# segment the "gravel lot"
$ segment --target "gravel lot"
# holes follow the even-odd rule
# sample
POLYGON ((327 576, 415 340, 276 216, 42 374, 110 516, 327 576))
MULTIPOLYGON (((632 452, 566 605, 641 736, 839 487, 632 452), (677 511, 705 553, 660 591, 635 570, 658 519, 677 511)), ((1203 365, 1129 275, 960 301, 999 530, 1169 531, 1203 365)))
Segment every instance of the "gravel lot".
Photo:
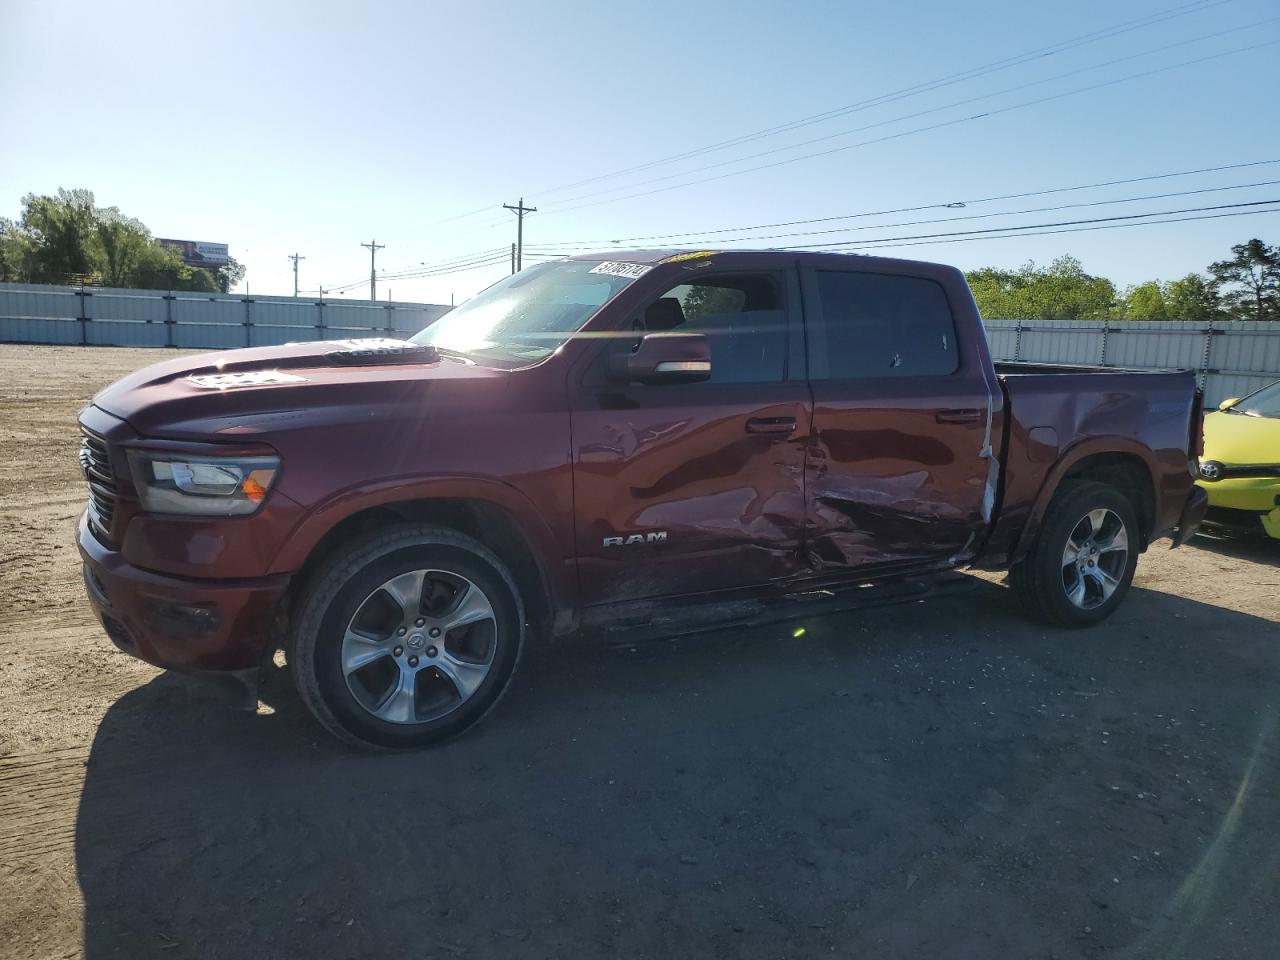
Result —
POLYGON ((84 604, 72 531, 84 497, 76 463, 75 413, 96 388, 162 355, 148 350, 0 346, 0 958, 17 957, 727 957, 1272 957, 1280 937, 1280 754, 1277 750, 1280 658, 1280 545, 1201 539, 1174 553, 1163 543, 1142 559, 1131 598, 1105 626, 1082 633, 1049 630, 1021 619, 998 578, 973 578, 971 588, 942 599, 626 647, 577 644, 534 649, 509 696, 481 728, 451 745, 417 755, 372 756, 350 752, 319 732, 281 674, 269 677, 258 714, 230 710, 225 690, 149 668, 113 650, 84 604))

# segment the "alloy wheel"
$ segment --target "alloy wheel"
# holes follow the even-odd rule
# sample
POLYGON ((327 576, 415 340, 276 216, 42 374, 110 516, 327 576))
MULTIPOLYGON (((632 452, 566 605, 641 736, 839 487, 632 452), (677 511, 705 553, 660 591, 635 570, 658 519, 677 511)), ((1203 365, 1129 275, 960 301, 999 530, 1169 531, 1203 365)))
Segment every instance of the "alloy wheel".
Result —
POLYGON ((402 573, 380 585, 361 602, 345 630, 341 647, 341 667, 349 692, 368 713, 386 722, 401 724, 425 723, 450 714, 474 695, 490 672, 497 646, 497 623, 494 608, 484 591, 469 579, 450 571, 424 569, 402 573))
POLYGON ((1069 601, 1078 608, 1088 610, 1096 608, 1107 602, 1122 582, 1128 559, 1128 532, 1121 516, 1109 509, 1101 508, 1090 511, 1079 520, 1068 537, 1062 558, 1062 583, 1069 601))

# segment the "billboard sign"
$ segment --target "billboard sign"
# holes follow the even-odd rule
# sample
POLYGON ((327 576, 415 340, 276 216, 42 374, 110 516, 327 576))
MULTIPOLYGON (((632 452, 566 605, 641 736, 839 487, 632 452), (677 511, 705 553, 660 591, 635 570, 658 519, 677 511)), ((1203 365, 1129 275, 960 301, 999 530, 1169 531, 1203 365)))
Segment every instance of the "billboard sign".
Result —
POLYGON ((161 238, 156 238, 162 247, 176 249, 186 264, 193 266, 218 267, 227 264, 230 259, 228 244, 161 238))

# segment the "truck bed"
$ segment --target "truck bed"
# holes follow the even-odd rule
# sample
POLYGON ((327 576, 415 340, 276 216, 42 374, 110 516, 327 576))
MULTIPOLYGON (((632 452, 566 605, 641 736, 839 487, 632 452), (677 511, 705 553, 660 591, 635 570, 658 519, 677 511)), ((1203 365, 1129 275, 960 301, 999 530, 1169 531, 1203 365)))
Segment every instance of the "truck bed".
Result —
POLYGON ((1001 362, 995 365, 1004 396, 1005 421, 1003 425, 1001 459, 1004 469, 999 509, 984 561, 1004 563, 1058 479, 1059 465, 1078 462, 1077 457, 1102 456, 1117 463, 1127 460, 1141 467, 1142 484, 1148 487, 1152 514, 1143 520, 1149 534, 1160 537, 1176 525, 1189 482, 1189 451, 1200 413, 1195 374, 1190 371, 1155 371, 1081 365, 1001 362))

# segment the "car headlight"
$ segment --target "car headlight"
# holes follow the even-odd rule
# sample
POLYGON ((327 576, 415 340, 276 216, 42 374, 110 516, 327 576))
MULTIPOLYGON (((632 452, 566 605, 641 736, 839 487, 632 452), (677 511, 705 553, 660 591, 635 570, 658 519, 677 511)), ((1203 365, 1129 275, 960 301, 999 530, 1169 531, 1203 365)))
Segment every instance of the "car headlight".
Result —
POLYGON ((280 458, 272 456, 194 456, 131 451, 129 457, 143 509, 149 512, 212 516, 251 515, 257 510, 266 496, 279 470, 280 458))

